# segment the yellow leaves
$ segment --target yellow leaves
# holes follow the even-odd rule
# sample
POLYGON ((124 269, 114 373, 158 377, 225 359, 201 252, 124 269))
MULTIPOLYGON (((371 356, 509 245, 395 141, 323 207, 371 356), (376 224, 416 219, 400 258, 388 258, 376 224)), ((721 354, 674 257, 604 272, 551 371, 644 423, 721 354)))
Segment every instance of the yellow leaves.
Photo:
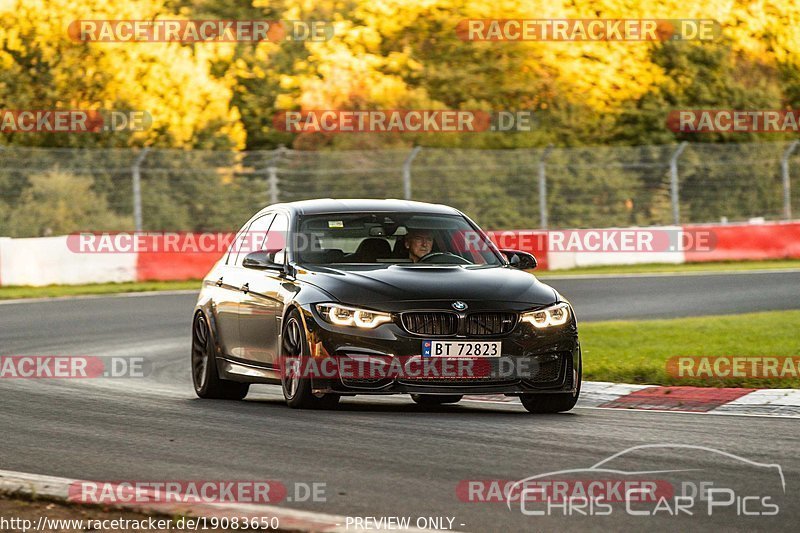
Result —
POLYGON ((283 20, 334 20, 334 38, 325 42, 258 43, 242 58, 236 43, 184 45, 176 43, 77 43, 69 40, 66 29, 76 19, 160 19, 193 17, 192 5, 174 14, 165 0, 0 0, 4 24, 0 31, 0 97, 13 104, 112 106, 147 110, 153 116, 153 129, 132 137, 131 143, 190 146, 200 137, 218 136, 221 144, 244 147, 243 122, 259 124, 275 109, 450 107, 477 105, 483 108, 552 108, 572 102, 597 113, 613 113, 657 86, 686 80, 668 80, 649 55, 656 42, 461 42, 454 33, 457 22, 469 18, 610 18, 717 19, 732 47, 746 59, 773 69, 778 63, 795 62, 800 45, 800 2, 785 0, 708 0, 702 3, 677 0, 254 0, 253 5, 283 20), (235 90, 239 98, 248 116, 241 117, 233 105, 235 90), (264 79, 264 93, 251 89, 264 79), (30 57, 30 64, 14 59, 20 55, 30 57))
MULTIPOLYGON (((29 58, 44 65, 33 63, 31 71, 16 73, 5 86, 3 97, 11 107, 35 106, 42 108, 70 106, 91 109, 106 108, 147 111, 154 119, 151 129, 127 137, 119 142, 185 147, 192 147, 199 137, 216 137, 221 146, 243 148, 245 137, 239 114, 231 105, 235 80, 233 74, 217 79, 211 73, 211 62, 233 58, 233 44, 199 44, 192 47, 174 43, 79 43, 68 38, 67 27, 75 20, 178 18, 164 6, 163 0, 116 0, 112 3, 100 0, 50 0, 45 3, 38 0, 20 1, 13 13, 4 14, 11 30, 0 30, 0 43, 7 51, 28 48, 36 51, 29 58)), ((15 68, 15 60, 0 47, 0 64, 9 69, 15 68)))
POLYGON ((5 49, 15 51, 23 51, 24 49, 23 42, 19 34, 19 29, 15 27, 10 27, 6 30, 2 30, 0 34, 0 41, 5 49))
POLYGON ((295 105, 295 99, 293 95, 285 94, 278 95, 275 102, 275 108, 281 110, 281 109, 285 110, 292 109, 295 105))
POLYGON ((736 49, 771 60, 782 62, 796 61, 793 56, 800 50, 800 35, 797 28, 800 23, 800 6, 795 2, 787 2, 762 0, 737 6, 732 13, 736 18, 738 24, 725 33, 733 36, 736 49))

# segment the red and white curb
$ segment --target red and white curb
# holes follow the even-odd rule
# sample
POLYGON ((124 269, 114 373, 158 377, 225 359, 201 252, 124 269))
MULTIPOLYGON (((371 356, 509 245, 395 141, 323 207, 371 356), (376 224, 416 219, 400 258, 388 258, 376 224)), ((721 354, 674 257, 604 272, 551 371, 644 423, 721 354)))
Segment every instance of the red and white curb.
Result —
MULTIPOLYGON (((686 412, 717 414, 740 414, 791 417, 800 417, 800 389, 767 389, 664 386, 640 385, 588 381, 582 383, 581 393, 577 407, 589 407, 686 412)), ((481 396, 475 395, 464 398, 472 401, 513 402, 517 399, 501 395, 481 396)))
MULTIPOLYGON (((276 531, 335 533, 357 533, 377 530, 357 527, 347 524, 345 516, 291 509, 272 505, 235 503, 216 504, 212 503, 198 504, 127 504, 103 505, 103 508, 114 508, 148 514, 153 513, 169 516, 222 517, 277 518, 280 525, 276 531)), ((87 481, 12 471, 0 470, 0 492, 11 494, 23 494, 45 497, 78 505, 84 504, 72 502, 68 499, 69 486, 87 481)), ((427 533, 433 531, 413 528, 409 528, 402 531, 416 533, 427 533)))

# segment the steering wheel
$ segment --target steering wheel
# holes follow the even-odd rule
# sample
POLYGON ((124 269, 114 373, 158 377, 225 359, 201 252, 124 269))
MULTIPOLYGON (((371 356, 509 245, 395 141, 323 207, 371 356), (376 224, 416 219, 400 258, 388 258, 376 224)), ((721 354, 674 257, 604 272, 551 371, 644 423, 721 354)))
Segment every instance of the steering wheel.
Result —
POLYGON ((473 264, 472 262, 460 256, 447 252, 431 252, 419 259, 418 263, 445 264, 453 264, 458 265, 473 264))

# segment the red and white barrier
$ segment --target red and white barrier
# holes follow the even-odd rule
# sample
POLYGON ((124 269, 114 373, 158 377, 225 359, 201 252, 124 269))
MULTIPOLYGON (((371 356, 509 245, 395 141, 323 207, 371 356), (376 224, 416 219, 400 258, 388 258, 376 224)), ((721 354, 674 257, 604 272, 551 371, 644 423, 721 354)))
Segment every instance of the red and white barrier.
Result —
MULTIPOLYGON (((623 265, 649 263, 680 263, 733 260, 751 260, 800 258, 800 222, 777 222, 758 224, 701 225, 648 228, 610 228, 599 230, 521 230, 488 232, 499 247, 527 251, 537 256, 540 271, 603 265, 623 265)), ((15 239, 0 236, 0 285, 41 285, 162 280, 186 280, 202 278, 223 254, 233 234, 220 233, 216 234, 171 234, 148 239, 149 251, 82 251, 76 245, 75 236, 15 239)))
POLYGON ((181 280, 202 279, 215 263, 224 255, 224 251, 233 240, 234 234, 209 233, 204 235, 205 241, 200 245, 189 241, 195 236, 191 234, 183 234, 178 236, 178 240, 168 248, 164 244, 165 236, 156 237, 154 243, 159 250, 169 249, 174 250, 192 250, 185 251, 149 252, 139 253, 137 260, 136 281, 165 280, 181 280), (212 250, 210 251, 195 251, 197 250, 212 250))
POLYGON ((67 236, 28 238, 15 239, 7 238, 0 239, 0 285, 7 286, 13 285, 42 286, 53 284, 71 285, 93 283, 135 281, 137 277, 137 253, 127 253, 81 254, 73 252, 67 245, 67 236))
POLYGON ((491 237, 500 248, 514 248, 533 253, 539 260, 541 270, 556 270, 595 266, 663 263, 672 264, 735 260, 800 259, 800 222, 776 222, 777 223, 675 226, 640 228, 613 228, 578 230, 518 230, 511 232, 489 232, 491 237))
POLYGON ((685 262, 684 247, 681 243, 681 228, 677 226, 653 228, 610 228, 601 230, 559 231, 552 232, 547 252, 549 269, 556 270, 595 266, 658 263, 680 264, 685 262), (603 239, 612 244, 603 247, 603 239), (562 237, 557 242, 553 237, 562 237))
POLYGON ((800 258, 800 222, 779 222, 775 223, 715 226, 703 225, 684 226, 684 232, 690 235, 711 230, 715 239, 713 249, 709 251, 687 251, 686 256, 686 262, 698 262, 740 260, 756 260, 800 258))

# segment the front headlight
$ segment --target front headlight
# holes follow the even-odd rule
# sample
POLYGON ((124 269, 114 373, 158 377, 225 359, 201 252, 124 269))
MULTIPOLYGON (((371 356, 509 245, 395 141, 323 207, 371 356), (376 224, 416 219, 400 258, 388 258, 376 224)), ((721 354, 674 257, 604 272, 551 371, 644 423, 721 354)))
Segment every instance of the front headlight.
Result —
POLYGON ((392 321, 391 314, 369 310, 350 307, 337 304, 317 304, 316 308, 323 319, 330 323, 341 326, 353 326, 361 328, 370 329, 374 328, 381 324, 392 321))
POLYGON ((570 308, 569 304, 564 302, 552 306, 547 308, 535 311, 524 313, 521 318, 522 322, 527 322, 538 328, 545 328, 553 326, 560 326, 566 324, 570 317, 570 308))

